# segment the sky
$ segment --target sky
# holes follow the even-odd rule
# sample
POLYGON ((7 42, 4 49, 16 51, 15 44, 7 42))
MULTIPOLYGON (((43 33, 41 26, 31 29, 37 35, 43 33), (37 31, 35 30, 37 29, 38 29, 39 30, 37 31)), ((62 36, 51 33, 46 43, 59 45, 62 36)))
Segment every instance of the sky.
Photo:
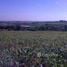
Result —
POLYGON ((67 0, 0 0, 0 21, 49 21, 52 20, 50 21, 59 20, 67 20, 67 0))

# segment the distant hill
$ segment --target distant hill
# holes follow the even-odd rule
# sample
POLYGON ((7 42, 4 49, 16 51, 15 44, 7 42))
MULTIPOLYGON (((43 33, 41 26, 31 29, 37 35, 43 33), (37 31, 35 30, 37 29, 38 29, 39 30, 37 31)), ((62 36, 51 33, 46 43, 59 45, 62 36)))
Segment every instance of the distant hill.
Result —
POLYGON ((61 20, 59 21, 0 21, 0 30, 18 30, 27 31, 25 30, 32 31, 40 31, 38 30, 43 31, 47 30, 54 31, 67 31, 67 21, 61 20))

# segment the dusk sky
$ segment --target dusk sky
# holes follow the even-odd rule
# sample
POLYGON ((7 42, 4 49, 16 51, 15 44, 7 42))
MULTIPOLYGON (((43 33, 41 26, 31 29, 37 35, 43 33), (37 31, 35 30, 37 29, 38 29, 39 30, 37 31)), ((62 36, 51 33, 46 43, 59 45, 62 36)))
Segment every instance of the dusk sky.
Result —
POLYGON ((12 21, 16 20, 23 21, 42 21, 57 20, 67 20, 67 0, 0 0, 0 21, 6 21, 4 20, 8 21, 12 21))

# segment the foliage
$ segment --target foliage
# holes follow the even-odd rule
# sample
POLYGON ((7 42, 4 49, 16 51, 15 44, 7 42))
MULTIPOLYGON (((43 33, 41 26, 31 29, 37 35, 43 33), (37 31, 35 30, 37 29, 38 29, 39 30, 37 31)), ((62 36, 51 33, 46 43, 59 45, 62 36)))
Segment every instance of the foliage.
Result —
POLYGON ((36 65, 36 63, 39 64, 47 64, 51 66, 58 67, 58 66, 61 67, 61 65, 65 65, 66 67, 67 59, 67 32, 60 32, 48 31, 44 32, 42 31, 34 32, 24 31, 26 32, 18 31, 19 32, 15 31, 1 31, 0 34, 0 65, 7 67, 9 67, 9 65, 13 60, 17 62, 19 62, 19 64, 22 63, 21 61, 22 60, 24 64, 25 62, 26 64, 29 63, 29 65, 34 65, 32 64, 36 65))

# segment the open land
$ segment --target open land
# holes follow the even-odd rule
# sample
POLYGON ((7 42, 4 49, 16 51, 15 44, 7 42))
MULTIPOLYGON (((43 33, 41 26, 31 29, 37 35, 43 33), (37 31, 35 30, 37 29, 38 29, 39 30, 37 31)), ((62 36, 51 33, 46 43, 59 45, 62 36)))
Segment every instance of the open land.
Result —
POLYGON ((66 67, 67 65, 67 32, 53 31, 0 31, 0 64, 2 65, 6 65, 4 66, 9 67, 9 64, 11 63, 8 63, 12 61, 10 60, 16 60, 14 61, 19 62, 20 65, 21 61, 21 60, 26 59, 22 62, 27 63, 25 62, 29 63, 26 65, 29 67, 28 65, 34 65, 32 64, 36 65, 37 63, 42 64, 50 65, 48 67, 52 66, 56 67, 54 66, 61 67, 61 66, 66 67), (36 58, 34 62, 33 58, 36 58))

